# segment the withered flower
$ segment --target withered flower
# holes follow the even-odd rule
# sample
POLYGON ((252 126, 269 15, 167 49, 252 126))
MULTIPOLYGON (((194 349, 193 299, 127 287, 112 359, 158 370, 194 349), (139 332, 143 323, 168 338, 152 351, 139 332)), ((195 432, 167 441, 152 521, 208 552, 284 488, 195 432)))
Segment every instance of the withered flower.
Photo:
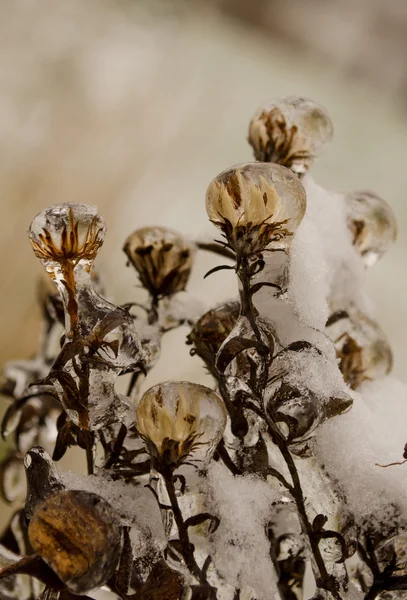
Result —
POLYGON ((120 557, 122 545, 122 532, 115 513, 109 504, 103 499, 95 494, 82 491, 69 491, 63 490, 51 495, 37 508, 32 517, 28 529, 28 535, 33 550, 48 564, 70 591, 80 595, 105 584, 114 573, 120 557))
POLYGON ((152 387, 141 398, 136 410, 136 424, 139 432, 146 444, 154 466, 159 472, 170 472, 187 461, 191 463, 198 462, 205 463, 211 458, 212 454, 221 438, 226 425, 226 411, 223 403, 219 396, 210 389, 204 386, 188 382, 167 382, 152 387))
POLYGON ((193 247, 184 240, 180 234, 164 227, 146 227, 135 231, 128 237, 124 245, 123 250, 138 273, 142 284, 150 293, 154 297, 170 296, 185 289, 189 278, 192 266, 193 247))
POLYGON ((365 191, 355 191, 345 195, 345 201, 348 227, 352 235, 352 241, 355 248, 362 257, 364 262, 367 267, 374 265, 378 259, 388 251, 395 241, 397 236, 397 224, 395 216, 390 206, 381 198, 373 192, 365 191))
POLYGON ((332 138, 333 128, 330 118, 321 106, 310 100, 299 97, 285 97, 271 102, 259 109, 250 122, 248 140, 253 148, 256 160, 277 163, 287 167, 300 176, 307 172, 315 157, 326 143, 332 138))
POLYGON ((35 254, 43 262, 46 268, 49 263, 70 261, 75 263, 81 260, 93 261, 104 240, 104 236, 106 228, 103 220, 96 207, 83 204, 68 203, 55 205, 38 214, 32 222, 29 231, 30 241, 35 254))
POLYGON ((206 207, 209 218, 222 232, 227 239, 229 246, 239 255, 251 255, 262 252, 270 244, 275 248, 283 248, 290 244, 292 235, 301 222, 306 210, 306 194, 301 182, 290 170, 278 165, 266 163, 247 163, 234 166, 218 175, 209 185, 206 195, 206 207))
POLYGON ((363 381, 376 379, 384 376, 390 372, 393 362, 392 351, 386 336, 377 323, 355 308, 351 308, 348 312, 342 311, 333 314, 328 321, 327 325, 329 334, 335 345, 339 366, 345 381, 352 389, 357 389, 363 381))

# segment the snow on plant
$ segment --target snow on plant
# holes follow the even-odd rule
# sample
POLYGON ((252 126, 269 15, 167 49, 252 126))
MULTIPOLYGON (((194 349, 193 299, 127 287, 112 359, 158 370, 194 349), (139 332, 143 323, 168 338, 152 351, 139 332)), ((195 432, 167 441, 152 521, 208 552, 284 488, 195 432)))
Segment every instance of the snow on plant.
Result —
POLYGON ((262 106, 250 122, 249 137, 257 162, 235 165, 216 176, 207 188, 206 205, 209 218, 223 238, 212 243, 190 240, 160 225, 136 230, 127 238, 123 250, 148 294, 147 303, 117 306, 106 300, 92 264, 103 243, 106 227, 96 207, 76 203, 51 206, 34 218, 29 231, 31 246, 53 282, 41 286, 44 332, 36 358, 5 364, 2 392, 12 398, 2 424, 2 434, 14 443, 1 465, 1 491, 5 502, 20 502, 0 543, 0 597, 12 600, 70 600, 93 597, 101 587, 122 600, 306 600, 344 600, 405 597, 407 586, 407 500, 399 466, 405 440, 406 386, 389 376, 393 357, 385 335, 373 318, 363 284, 364 274, 392 245, 397 233, 394 215, 386 202, 371 192, 333 193, 317 185, 308 173, 316 156, 332 136, 332 124, 324 109, 305 98, 287 97, 262 106), (160 359, 161 340, 169 330, 186 323, 191 327, 186 341, 213 377, 213 389, 187 381, 164 381, 141 393, 141 384, 160 359), (240 296, 193 318, 185 301, 194 255, 198 251, 216 252, 226 263, 210 270, 211 277, 223 269, 235 270, 240 296), (57 462, 75 445, 85 452, 88 476, 58 471, 57 462), (117 393, 116 380, 129 374, 127 394, 117 393), (306 570, 313 572, 313 592, 305 584, 306 570))

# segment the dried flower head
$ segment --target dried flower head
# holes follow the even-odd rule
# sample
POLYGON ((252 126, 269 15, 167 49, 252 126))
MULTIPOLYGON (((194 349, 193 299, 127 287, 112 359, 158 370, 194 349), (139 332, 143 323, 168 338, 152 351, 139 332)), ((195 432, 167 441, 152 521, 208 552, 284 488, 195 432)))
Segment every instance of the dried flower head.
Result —
POLYGON ((249 142, 253 148, 256 160, 276 163, 286 166, 299 176, 307 172, 314 158, 323 146, 332 138, 333 132, 332 122, 323 108, 312 101, 301 97, 285 97, 271 102, 259 109, 251 120, 249 127, 249 142))
POLYGON ((118 563, 121 554, 122 540, 121 530, 115 512, 105 500, 94 494, 82 491, 71 491, 63 490, 53 494, 44 501, 33 514, 28 529, 28 536, 32 547, 54 571, 62 582, 75 594, 81 594, 104 585, 111 577, 118 563))
POLYGON ((376 379, 384 376, 390 372, 393 362, 391 347, 385 335, 377 323, 358 310, 352 308, 347 312, 341 311, 332 315, 327 324, 329 334, 335 345, 337 356, 339 360, 339 367, 346 383, 353 389, 357 389, 363 381, 376 379))
POLYGON ((239 255, 250 255, 259 253, 271 244, 276 247, 284 247, 291 243, 291 237, 301 222, 306 210, 306 194, 301 182, 290 170, 278 165, 266 163, 247 163, 234 166, 218 175, 209 185, 206 195, 206 208, 210 220, 221 229, 231 248, 239 255))
POLYGON ((226 425, 226 411, 222 400, 210 389, 204 386, 188 382, 168 382, 151 387, 142 397, 137 407, 136 416, 137 429, 144 440, 153 462, 153 466, 159 471, 164 472, 171 471, 186 462, 207 462, 221 438, 226 425))
POLYGON ((228 302, 208 311, 196 322, 187 338, 187 343, 194 346, 190 353, 196 354, 204 361, 210 370, 214 368, 216 356, 222 344, 232 331, 236 325, 240 314, 240 302, 228 302))
POLYGON ((184 240, 181 235, 169 229, 162 227, 145 227, 134 232, 127 238, 123 250, 138 273, 143 286, 155 297, 169 296, 184 290, 188 281, 192 266, 193 247, 184 240))
POLYGON ((81 260, 93 261, 104 240, 105 224, 96 207, 83 204, 68 203, 55 205, 45 210, 36 216, 32 222, 29 231, 30 241, 35 254, 47 267, 47 263, 57 262, 61 263, 69 261, 75 264, 81 260))
POLYGON ((351 232, 353 244, 362 257, 366 266, 371 266, 388 251, 395 241, 397 236, 397 224, 395 216, 391 208, 384 200, 374 193, 367 191, 357 191, 349 193, 345 196, 345 200, 348 226, 351 232))

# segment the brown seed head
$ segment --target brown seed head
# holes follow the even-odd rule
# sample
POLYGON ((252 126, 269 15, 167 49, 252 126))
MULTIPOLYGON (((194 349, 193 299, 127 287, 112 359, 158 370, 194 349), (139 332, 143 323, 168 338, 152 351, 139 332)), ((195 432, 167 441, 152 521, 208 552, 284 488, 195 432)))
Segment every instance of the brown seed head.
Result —
POLYGON ((237 254, 257 254, 270 245, 277 247, 285 247, 291 243, 291 238, 303 218, 306 208, 306 194, 301 182, 291 171, 279 165, 259 162, 237 165, 219 174, 209 185, 206 195, 206 207, 209 218, 216 226, 220 228, 227 239, 230 246, 237 254))
POLYGON ((286 166, 298 175, 306 173, 321 148, 332 138, 333 130, 332 123, 328 115, 322 107, 310 100, 298 97, 285 97, 271 102, 258 110, 250 122, 248 140, 253 148, 256 160, 276 163, 286 166))
POLYGON ((193 247, 184 240, 178 233, 163 227, 145 227, 134 232, 127 238, 123 250, 138 273, 142 284, 154 297, 169 296, 184 290, 188 281, 192 267, 193 247))
POLYGON ((355 248, 362 257, 366 266, 371 266, 388 251, 395 241, 397 236, 397 224, 395 216, 392 209, 384 200, 374 193, 367 191, 356 191, 350 193, 345 196, 345 201, 348 227, 352 236, 352 241, 355 248))
POLYGON ((162 471, 172 471, 187 460, 194 460, 204 461, 209 459, 223 433, 226 423, 226 411, 222 401, 213 391, 206 387, 188 382, 168 382, 151 387, 142 397, 137 407, 136 416, 137 429, 144 440, 156 469, 162 471))
POLYGON ((75 264, 81 260, 93 261, 104 241, 105 225, 103 220, 95 207, 87 205, 71 203, 52 206, 35 217, 31 224, 29 232, 30 241, 35 254, 41 260, 45 262, 64 262, 69 261, 75 264))

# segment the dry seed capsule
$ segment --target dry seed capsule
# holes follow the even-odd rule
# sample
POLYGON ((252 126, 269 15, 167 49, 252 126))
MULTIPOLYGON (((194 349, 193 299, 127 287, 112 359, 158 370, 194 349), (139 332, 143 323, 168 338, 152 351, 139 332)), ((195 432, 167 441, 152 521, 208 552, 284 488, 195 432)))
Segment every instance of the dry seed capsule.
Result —
POLYGON ((222 232, 227 239, 230 247, 240 256, 260 253, 267 247, 278 249, 289 247, 293 234, 303 219, 306 208, 306 194, 301 182, 291 171, 279 165, 266 163, 247 163, 234 166, 218 175, 209 185, 206 195, 206 207, 209 218, 222 232))
POLYGON ((259 109, 250 122, 248 140, 253 148, 255 157, 259 161, 276 163, 286 166, 299 176, 307 172, 315 157, 321 150, 324 145, 331 140, 333 133, 333 126, 330 118, 323 107, 308 99, 294 96, 274 100, 259 109))
POLYGON ((146 444, 154 466, 160 473, 170 473, 186 461, 207 464, 223 434, 226 424, 226 411, 223 402, 215 392, 204 386, 188 382, 167 382, 152 387, 143 395, 138 404, 136 414, 136 424, 139 432, 146 444))
POLYGON ((28 527, 28 536, 33 549, 53 570, 70 591, 76 594, 82 594, 105 584, 113 574, 120 558, 122 543, 121 529, 112 508, 105 500, 94 494, 82 491, 60 491, 47 498, 35 511, 28 527))
POLYGON ((377 195, 368 191, 355 191, 345 195, 345 201, 348 227, 351 232, 353 244, 356 249, 363 259, 365 266, 370 267, 388 251, 395 241, 397 236, 397 224, 395 216, 390 206, 382 199, 377 195))
POLYGON ((193 247, 184 240, 181 235, 169 229, 162 227, 145 227, 134 232, 127 238, 123 250, 138 273, 142 284, 149 291, 152 296, 157 297, 169 296, 184 290, 188 281, 192 267, 193 247))

